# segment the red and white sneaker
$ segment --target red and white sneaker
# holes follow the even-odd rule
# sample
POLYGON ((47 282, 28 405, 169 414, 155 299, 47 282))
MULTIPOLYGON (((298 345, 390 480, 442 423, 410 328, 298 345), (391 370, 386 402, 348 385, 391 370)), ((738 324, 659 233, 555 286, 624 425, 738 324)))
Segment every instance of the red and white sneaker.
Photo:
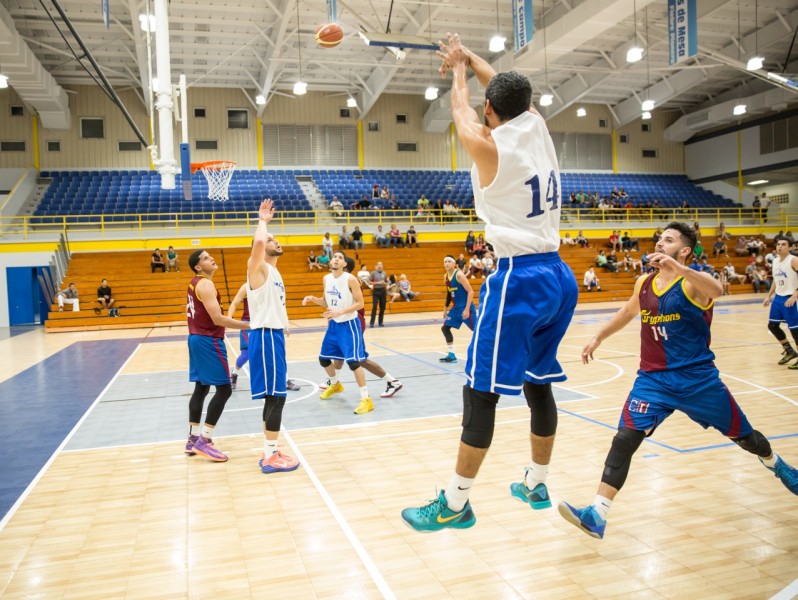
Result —
POLYGON ((275 452, 267 459, 264 453, 259 462, 262 473, 267 474, 277 472, 288 472, 296 470, 299 466, 299 461, 295 458, 284 454, 279 451, 275 452))
POLYGON ((385 392, 381 393, 380 396, 382 398, 388 398, 392 397, 399 391, 403 388, 403 384, 398 380, 391 381, 393 382, 388 382, 385 392))

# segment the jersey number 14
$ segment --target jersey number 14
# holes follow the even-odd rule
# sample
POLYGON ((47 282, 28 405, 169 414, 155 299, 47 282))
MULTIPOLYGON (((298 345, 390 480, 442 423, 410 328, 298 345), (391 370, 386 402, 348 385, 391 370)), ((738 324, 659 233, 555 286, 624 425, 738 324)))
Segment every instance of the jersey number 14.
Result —
MULTIPOLYGON (((541 204, 541 199, 540 180, 537 174, 531 179, 524 183, 531 186, 532 190, 532 211, 527 215, 527 219, 544 214, 545 211, 541 204)), ((559 194, 558 183, 555 172, 552 170, 549 176, 545 198, 545 202, 551 202, 551 209, 558 209, 559 194)))

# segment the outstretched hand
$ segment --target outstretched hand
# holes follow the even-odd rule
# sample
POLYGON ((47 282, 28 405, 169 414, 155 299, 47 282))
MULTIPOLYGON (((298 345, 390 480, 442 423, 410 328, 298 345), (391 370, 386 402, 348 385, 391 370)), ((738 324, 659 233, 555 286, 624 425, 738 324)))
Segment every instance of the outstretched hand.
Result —
POLYGON ((259 219, 267 223, 271 221, 275 213, 275 209, 272 200, 268 198, 264 199, 260 205, 258 213, 259 219))
POLYGON ((457 33, 452 34, 447 32, 447 44, 439 40, 438 43, 440 49, 435 52, 443 61, 439 71, 444 79, 446 77, 447 71, 459 65, 463 65, 467 67, 470 63, 470 58, 468 50, 463 46, 459 36, 457 33))

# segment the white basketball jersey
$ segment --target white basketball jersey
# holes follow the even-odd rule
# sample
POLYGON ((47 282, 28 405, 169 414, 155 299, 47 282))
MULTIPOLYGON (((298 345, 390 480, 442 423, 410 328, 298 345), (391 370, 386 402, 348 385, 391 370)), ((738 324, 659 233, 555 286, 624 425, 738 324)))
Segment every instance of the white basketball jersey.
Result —
POLYGON ((284 329, 289 325, 285 303, 286 294, 282 278, 276 267, 266 263, 268 274, 265 283, 257 289, 252 289, 247 279, 246 290, 250 316, 250 328, 255 329, 261 328, 284 329))
POLYGON ((531 112, 526 112, 491 131, 498 151, 498 168, 495 179, 486 188, 481 188, 476 164, 472 167, 471 176, 477 215, 486 223, 485 231, 486 239, 493 245, 498 258, 557 251, 559 247, 560 193, 560 174, 554 146, 543 118, 531 112))
POLYGON ((792 267, 790 263, 795 256, 789 254, 782 262, 778 256, 772 261, 772 273, 776 290, 775 294, 781 296, 790 296, 798 287, 798 274, 792 267))
MULTIPOLYGON (((345 272, 336 278, 333 273, 327 274, 324 278, 324 290, 326 303, 329 308, 337 310, 346 309, 354 305, 355 301, 349 286, 349 279, 355 277, 350 274, 345 272)), ((332 319, 340 324, 357 318, 357 312, 355 311, 332 319)))

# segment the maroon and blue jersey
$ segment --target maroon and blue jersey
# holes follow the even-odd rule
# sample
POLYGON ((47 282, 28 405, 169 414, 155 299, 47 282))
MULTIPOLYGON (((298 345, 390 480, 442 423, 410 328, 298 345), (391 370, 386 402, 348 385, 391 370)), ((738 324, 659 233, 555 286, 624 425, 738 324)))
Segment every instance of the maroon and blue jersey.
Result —
MULTIPOLYGON (((225 328, 214 323, 201 300, 198 297, 196 293, 196 287, 201 280, 206 278, 203 276, 194 276, 188 286, 187 295, 187 305, 186 309, 189 334, 199 335, 217 338, 224 338, 225 334, 225 328)), ((217 289, 216 301, 220 303, 221 297, 217 289)))
POLYGON ((244 297, 243 302, 243 309, 242 320, 247 322, 250 321, 250 317, 248 303, 248 299, 244 297))
POLYGON ((714 354, 710 349, 710 328, 713 312, 713 300, 706 306, 702 306, 686 294, 684 278, 678 277, 664 289, 659 289, 657 285, 658 275, 646 275, 639 291, 639 297, 641 324, 641 356, 640 369, 645 372, 651 372, 678 369, 713 362, 715 358, 714 354))

